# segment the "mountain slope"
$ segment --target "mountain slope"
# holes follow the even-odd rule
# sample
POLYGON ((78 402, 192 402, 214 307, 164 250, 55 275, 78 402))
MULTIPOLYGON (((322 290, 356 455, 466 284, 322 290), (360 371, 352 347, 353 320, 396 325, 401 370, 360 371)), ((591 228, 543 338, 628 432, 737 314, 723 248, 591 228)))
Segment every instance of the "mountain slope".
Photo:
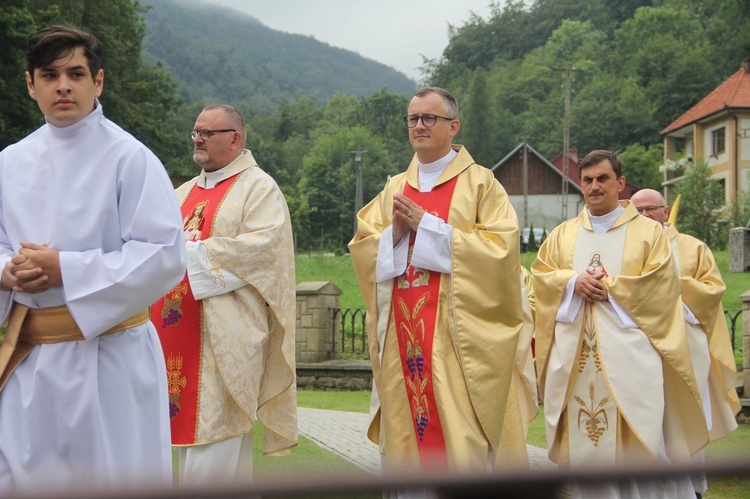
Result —
POLYGON ((231 9, 191 1, 147 0, 143 4, 151 7, 145 15, 146 31, 143 43, 144 57, 148 60, 162 60, 179 83, 179 91, 189 102, 202 99, 232 103, 250 101, 256 109, 272 109, 283 99, 289 99, 300 93, 316 95, 322 102, 337 93, 367 95, 384 88, 391 92, 410 96, 415 87, 415 83, 394 69, 350 51, 333 47, 308 36, 291 34, 271 29, 252 17, 231 9))

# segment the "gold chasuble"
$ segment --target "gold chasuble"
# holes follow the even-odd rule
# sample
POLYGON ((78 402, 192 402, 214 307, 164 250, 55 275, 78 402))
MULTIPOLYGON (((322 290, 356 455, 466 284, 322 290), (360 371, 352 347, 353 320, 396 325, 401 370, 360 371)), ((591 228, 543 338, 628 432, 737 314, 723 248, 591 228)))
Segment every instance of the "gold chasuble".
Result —
POLYGON ((438 179, 432 192, 419 194, 418 167, 415 155, 407 171, 390 179, 382 192, 358 213, 358 232, 349 245, 357 277, 367 309, 368 335, 374 382, 369 438, 379 444, 389 470, 403 473, 418 472, 436 463, 424 461, 424 447, 442 449, 450 471, 485 471, 488 465, 497 466, 509 452, 525 455, 522 432, 516 423, 521 420, 514 385, 514 364, 523 317, 521 295, 517 218, 506 193, 490 171, 475 164, 468 152, 460 146, 454 146, 458 153, 438 179), (376 283, 376 267, 380 238, 384 229, 392 224, 393 195, 404 193, 432 211, 452 226, 452 273, 425 272, 410 266, 402 277, 376 283), (432 319, 420 322, 428 311, 419 301, 424 296, 424 306, 434 307, 434 328, 429 323, 432 319), (413 296, 406 300, 398 282, 408 283, 413 296), (507 442, 521 445, 517 450, 500 446, 507 442), (519 435, 503 435, 504 431, 517 431, 519 435), (431 352, 426 341, 432 332, 431 352), (507 411, 516 411, 507 418, 507 411), (429 394, 433 390, 434 404, 429 394))
POLYGON ((711 440, 722 438, 738 427, 735 415, 742 409, 735 388, 737 377, 736 365, 721 299, 726 288, 712 253, 705 243, 689 235, 679 233, 673 225, 668 225, 667 232, 676 262, 683 301, 700 324, 686 323, 692 358, 699 390, 703 398, 711 440))
POLYGON ((578 217, 556 227, 542 245, 532 268, 536 298, 536 354, 540 391, 544 399, 549 457, 564 466, 600 466, 653 461, 665 451, 672 462, 689 462, 690 456, 708 443, 700 395, 695 380, 685 331, 677 278, 668 240, 660 224, 640 215, 629 201, 623 201, 624 210, 606 234, 594 234, 586 207, 578 217), (602 280, 610 296, 635 321, 635 325, 623 324, 611 302, 584 302, 571 322, 557 321, 557 315, 568 280, 587 269, 606 275, 602 280))
POLYGON ((295 316, 296 304, 293 242, 288 210, 282 194, 271 177, 260 169, 248 149, 225 169, 227 170, 213 189, 206 189, 204 172, 175 190, 182 209, 186 240, 200 241, 207 252, 201 256, 209 270, 211 279, 218 287, 225 287, 225 269, 244 281, 247 285, 195 301, 187 277, 152 307, 152 319, 161 339, 168 372, 173 445, 198 445, 216 442, 251 432, 256 418, 263 424, 264 454, 283 454, 296 444, 297 432, 295 366, 295 316))

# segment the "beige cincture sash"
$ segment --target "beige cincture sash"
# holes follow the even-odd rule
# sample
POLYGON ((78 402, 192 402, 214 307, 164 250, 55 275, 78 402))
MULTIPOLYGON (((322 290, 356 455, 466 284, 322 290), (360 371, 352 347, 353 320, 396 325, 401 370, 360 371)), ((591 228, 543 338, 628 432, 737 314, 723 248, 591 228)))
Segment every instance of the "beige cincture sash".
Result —
MULTIPOLYGON (((15 302, 11 309, 4 340, 0 348, 0 391, 12 372, 37 344, 48 344, 71 341, 86 340, 66 305, 56 307, 33 309, 15 302)), ((110 334, 141 325, 147 322, 150 316, 149 309, 145 308, 129 318, 104 332, 99 336, 110 334)))

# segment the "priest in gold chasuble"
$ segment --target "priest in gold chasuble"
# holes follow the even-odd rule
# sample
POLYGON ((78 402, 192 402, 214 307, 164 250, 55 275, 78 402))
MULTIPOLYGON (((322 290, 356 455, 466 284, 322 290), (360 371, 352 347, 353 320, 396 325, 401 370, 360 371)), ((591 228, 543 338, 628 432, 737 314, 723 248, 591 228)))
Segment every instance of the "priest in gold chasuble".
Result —
POLYGON ((367 308, 368 333, 374 383, 369 439, 379 444, 387 470, 405 473, 424 471, 481 471, 507 463, 508 455, 517 456, 523 466, 527 461, 522 424, 530 414, 521 415, 514 380, 514 365, 523 322, 517 217, 504 190, 489 170, 476 164, 465 148, 450 144, 459 127, 455 99, 443 89, 429 87, 416 92, 405 120, 416 155, 406 171, 390 179, 381 193, 358 213, 357 234, 349 245, 357 277, 367 308))
MULTIPOLYGON (((609 151, 593 151, 583 160, 580 170, 582 188, 587 205, 579 215, 555 228, 544 242, 532 267, 536 297, 536 355, 540 392, 543 396, 549 457, 562 466, 580 469, 655 462, 683 464, 708 443, 702 406, 692 367, 679 298, 680 291, 668 240, 660 225, 640 215, 629 201, 618 202, 618 195, 625 183, 618 157, 609 151)), ((687 497, 694 492, 686 477, 653 482, 610 483, 597 486, 573 484, 572 497, 687 497)))
MULTIPOLYGON (((670 243, 680 285, 687 336, 698 389, 701 395, 709 434, 712 441, 723 437, 738 427, 735 417, 742 407, 735 388, 737 374, 734 355, 721 301, 726 288, 711 250, 705 243, 694 237, 680 233, 674 225, 667 223, 670 211, 661 193, 651 189, 641 189, 630 198, 639 213, 663 225, 670 243)), ((705 473, 691 474, 694 490, 700 494, 706 492, 708 485, 705 473)), ((705 458, 702 452, 695 455, 693 459, 698 465, 704 463, 705 458)))

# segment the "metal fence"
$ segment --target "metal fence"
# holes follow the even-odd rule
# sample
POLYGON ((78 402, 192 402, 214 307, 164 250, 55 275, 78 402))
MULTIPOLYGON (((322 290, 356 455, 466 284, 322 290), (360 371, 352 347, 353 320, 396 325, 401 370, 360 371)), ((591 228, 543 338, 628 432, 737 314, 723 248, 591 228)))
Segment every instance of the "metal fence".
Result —
POLYGON ((369 351, 367 344, 366 317, 366 310, 358 308, 336 308, 331 309, 333 320, 332 322, 338 326, 338 335, 334 335, 334 349, 337 353, 350 354, 366 358, 369 351))
MULTIPOLYGON (((736 348, 735 344, 737 324, 737 320, 742 317, 742 310, 725 310, 724 313, 725 317, 729 322, 729 330, 731 338, 732 349, 734 354, 736 348)), ((740 320, 739 324, 742 325, 742 321, 740 320)))
MULTIPOLYGON (((366 356, 368 352, 366 324, 366 310, 357 308, 336 308, 331 310, 334 325, 338 322, 339 334, 334 337, 334 350, 339 353, 358 355, 362 355, 366 356)), ((737 328, 741 326, 742 310, 734 310, 726 309, 724 314, 728 324, 733 352, 736 350, 736 340, 737 328)))

